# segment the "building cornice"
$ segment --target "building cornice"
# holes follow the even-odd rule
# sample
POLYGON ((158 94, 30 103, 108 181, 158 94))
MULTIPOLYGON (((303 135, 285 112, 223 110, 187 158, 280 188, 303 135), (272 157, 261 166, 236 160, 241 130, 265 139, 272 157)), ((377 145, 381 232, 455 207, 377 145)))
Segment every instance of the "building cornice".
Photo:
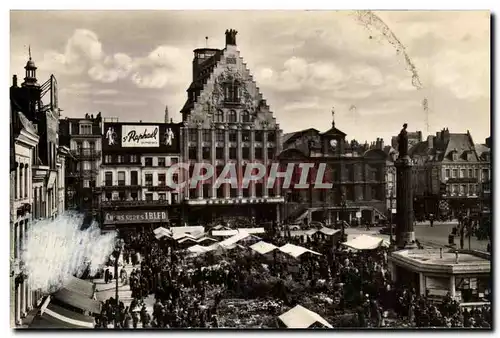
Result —
POLYGON ((20 133, 16 138, 16 143, 23 146, 30 148, 30 149, 35 147, 38 143, 39 141, 39 137, 38 135, 27 130, 23 128, 20 133))

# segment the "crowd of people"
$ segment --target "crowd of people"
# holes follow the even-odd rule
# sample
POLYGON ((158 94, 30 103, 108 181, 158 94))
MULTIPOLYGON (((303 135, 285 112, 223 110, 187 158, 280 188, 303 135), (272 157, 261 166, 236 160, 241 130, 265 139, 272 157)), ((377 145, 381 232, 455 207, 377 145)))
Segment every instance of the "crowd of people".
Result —
MULTIPOLYGON (((262 239, 279 247, 287 243, 303 246, 320 254, 304 254, 297 259, 287 258, 276 250, 270 255, 260 255, 249 249, 228 250, 221 253, 206 253, 194 256, 179 246, 178 242, 171 239, 157 240, 152 231, 122 235, 124 241, 123 260, 135 266, 129 277, 122 271, 119 277, 129 282, 133 300, 128 308, 121 301, 117 311, 115 300, 111 298, 103 304, 101 315, 96 320, 96 327, 104 327, 115 322, 118 327, 127 328, 145 327, 168 328, 211 328, 220 326, 216 309, 223 298, 244 298, 248 299, 269 298, 279 299, 288 308, 308 301, 315 293, 330 301, 321 315, 334 322, 336 316, 351 314, 355 320, 346 326, 359 327, 388 327, 392 326, 425 327, 491 327, 491 309, 487 307, 470 311, 461 309, 457 302, 448 295, 441 303, 437 303, 427 295, 419 295, 414 285, 394 284, 388 266, 388 252, 386 248, 368 251, 353 252, 340 245, 333 237, 319 233, 309 236, 292 237, 290 233, 263 235, 262 239), (149 314, 144 300, 154 297, 153 309, 149 314)), ((251 242, 241 245, 248 249, 251 242)))

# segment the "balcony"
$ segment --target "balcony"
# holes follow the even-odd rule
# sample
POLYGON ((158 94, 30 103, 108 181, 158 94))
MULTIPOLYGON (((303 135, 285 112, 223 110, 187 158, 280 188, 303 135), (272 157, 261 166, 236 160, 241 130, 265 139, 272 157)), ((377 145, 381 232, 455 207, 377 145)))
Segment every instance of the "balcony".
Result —
POLYGON ((132 207, 144 207, 165 206, 170 205, 167 200, 113 200, 111 201, 102 201, 101 204, 102 207, 119 207, 123 208, 132 207))
POLYGON ((477 183, 478 181, 478 179, 473 177, 462 177, 460 178, 449 178, 446 183, 450 184, 453 183, 477 183))
POLYGON ((125 185, 127 184, 119 185, 113 185, 109 182, 103 182, 105 183, 101 186, 102 190, 107 191, 118 191, 133 190, 137 190, 141 189, 141 186, 139 185, 125 185))
POLYGON ((96 169, 87 169, 83 170, 78 170, 70 172, 65 176, 72 177, 82 177, 86 178, 99 175, 98 174, 98 170, 96 169))
POLYGON ((93 161, 100 157, 102 152, 94 149, 78 149, 76 150, 71 150, 71 154, 76 158, 80 160, 86 160, 93 161))
POLYGON ((176 190, 165 184, 160 184, 157 186, 148 185, 146 186, 148 190, 149 191, 153 191, 151 192, 159 191, 159 192, 163 191, 167 191, 176 190))

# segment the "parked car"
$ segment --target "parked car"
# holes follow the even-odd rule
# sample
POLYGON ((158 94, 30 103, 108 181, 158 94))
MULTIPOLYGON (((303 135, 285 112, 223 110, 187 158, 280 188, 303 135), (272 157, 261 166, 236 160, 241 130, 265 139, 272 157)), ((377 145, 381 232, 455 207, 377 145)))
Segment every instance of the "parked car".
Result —
POLYGON ((393 236, 395 233, 396 227, 395 223, 390 226, 388 225, 384 227, 378 232, 381 234, 386 235, 390 235, 391 229, 390 231, 390 227, 392 226, 392 232, 393 236))

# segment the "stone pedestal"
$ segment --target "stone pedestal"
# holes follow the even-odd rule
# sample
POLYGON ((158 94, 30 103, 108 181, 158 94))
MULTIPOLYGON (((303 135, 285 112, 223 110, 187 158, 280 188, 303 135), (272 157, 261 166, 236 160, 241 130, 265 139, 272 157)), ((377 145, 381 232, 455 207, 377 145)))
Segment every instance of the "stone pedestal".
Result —
POLYGON ((395 163, 397 173, 396 196, 397 201, 396 230, 396 244, 399 249, 405 249, 416 248, 413 218, 414 218, 413 211, 412 171, 412 166, 410 156, 405 156, 398 159, 395 163))

